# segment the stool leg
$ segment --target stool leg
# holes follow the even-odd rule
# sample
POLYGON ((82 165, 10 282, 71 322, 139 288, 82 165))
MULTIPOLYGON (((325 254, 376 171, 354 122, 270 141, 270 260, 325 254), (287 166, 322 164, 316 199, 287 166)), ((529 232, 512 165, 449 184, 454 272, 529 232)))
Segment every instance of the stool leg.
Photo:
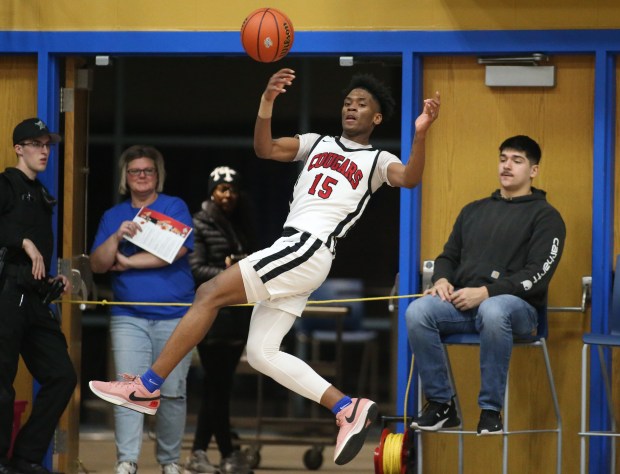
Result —
MULTIPOLYGON (((603 377, 610 419, 610 428, 612 432, 616 433, 616 420, 613 402, 613 398, 611 384, 602 346, 597 345, 599 360, 603 377)), ((611 441, 611 449, 610 472, 615 474, 615 437, 612 437, 611 441)))
MULTIPOLYGON (((423 466, 423 453, 422 432, 418 430, 417 437, 417 460, 418 460, 417 464, 418 468, 417 473, 424 473, 423 466)), ((422 410, 422 399, 423 395, 422 390, 422 383, 420 378, 418 376, 418 397, 417 395, 418 403, 418 415, 422 410)))
POLYGON ((587 400, 587 389, 586 391, 587 379, 588 349, 589 349, 588 344, 584 344, 582 350, 582 364, 581 371, 582 369, 581 380, 581 409, 580 432, 580 474, 586 474, 586 439, 585 432, 586 434, 587 400))
POLYGON ((508 445, 509 441, 508 439, 509 407, 509 392, 510 372, 507 375, 503 409, 504 413, 502 440, 503 449, 502 462, 502 470, 503 474, 508 474, 508 445))
POLYGON ((562 421, 558 398, 556 390, 548 352, 545 339, 541 338, 539 342, 541 349, 542 347, 549 386, 552 397, 557 423, 556 433, 557 431, 556 468, 557 474, 561 474, 562 470, 562 421))
MULTIPOLYGON (((460 402, 456 388, 455 381, 452 370, 447 348, 448 347, 444 346, 445 357, 450 383, 454 397, 454 402, 456 406, 457 413, 461 420, 461 429, 463 424, 463 418, 461 409, 460 402)), ((458 449, 458 473, 462 474, 464 469, 464 435, 461 431, 458 435, 459 440, 458 449)))

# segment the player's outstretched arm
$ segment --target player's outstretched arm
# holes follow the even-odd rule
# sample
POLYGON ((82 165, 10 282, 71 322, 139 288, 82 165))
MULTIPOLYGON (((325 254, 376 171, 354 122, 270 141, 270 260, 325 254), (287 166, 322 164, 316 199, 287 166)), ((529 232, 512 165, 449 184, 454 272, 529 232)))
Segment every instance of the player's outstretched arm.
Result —
POLYGON ((270 159, 280 161, 291 161, 295 158, 299 145, 299 139, 291 137, 280 138, 274 140, 272 136, 271 125, 271 120, 274 102, 279 95, 286 92, 286 87, 291 85, 295 77, 294 70, 285 68, 272 75, 263 94, 262 94, 254 131, 254 149, 256 154, 259 158, 270 159))
POLYGON ((434 98, 425 99, 422 113, 418 117, 415 122, 415 133, 407 165, 393 164, 388 168, 388 179, 393 186, 412 188, 419 184, 422 178, 425 162, 425 145, 426 135, 431 126, 437 118, 439 114, 440 104, 440 93, 437 91, 434 98))

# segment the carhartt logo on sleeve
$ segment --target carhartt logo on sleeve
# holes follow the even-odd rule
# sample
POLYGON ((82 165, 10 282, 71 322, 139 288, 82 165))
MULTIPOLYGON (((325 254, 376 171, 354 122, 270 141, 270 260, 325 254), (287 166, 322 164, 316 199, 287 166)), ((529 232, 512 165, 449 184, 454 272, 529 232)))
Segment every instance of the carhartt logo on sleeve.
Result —
POLYGON ((551 269, 558 256, 560 242, 558 238, 553 238, 551 249, 549 255, 544 263, 543 262, 542 270, 533 276, 533 284, 535 284, 543 278, 551 269))

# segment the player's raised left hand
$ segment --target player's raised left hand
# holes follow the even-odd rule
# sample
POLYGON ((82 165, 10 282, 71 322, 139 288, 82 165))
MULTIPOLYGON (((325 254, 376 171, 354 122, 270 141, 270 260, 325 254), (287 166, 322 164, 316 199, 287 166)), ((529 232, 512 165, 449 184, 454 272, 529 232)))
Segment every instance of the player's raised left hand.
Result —
POLYGON ((439 114, 440 106, 440 92, 436 90, 434 98, 425 99, 422 113, 418 117, 415 122, 415 129, 416 133, 425 132, 432 124, 437 118, 439 114))

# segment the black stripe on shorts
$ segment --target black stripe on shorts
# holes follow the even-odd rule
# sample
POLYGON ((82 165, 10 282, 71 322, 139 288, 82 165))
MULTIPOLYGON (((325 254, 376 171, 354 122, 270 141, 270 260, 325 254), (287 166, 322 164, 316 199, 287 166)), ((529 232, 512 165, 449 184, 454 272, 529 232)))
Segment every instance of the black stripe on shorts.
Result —
POLYGON ((273 254, 258 261, 254 266, 254 268, 257 272, 265 266, 283 257, 300 249, 306 242, 310 238, 311 234, 304 232, 300 232, 301 234, 300 241, 290 247, 285 248, 273 254))
MULTIPOLYGON (((304 254, 284 264, 277 267, 260 277, 263 283, 265 283, 294 268, 302 264, 311 258, 314 253, 324 244, 318 239, 316 239, 304 254)), ((305 236, 304 243, 310 236, 310 234, 304 233, 303 236, 305 236)), ((292 252, 287 252, 288 254, 292 252)))

